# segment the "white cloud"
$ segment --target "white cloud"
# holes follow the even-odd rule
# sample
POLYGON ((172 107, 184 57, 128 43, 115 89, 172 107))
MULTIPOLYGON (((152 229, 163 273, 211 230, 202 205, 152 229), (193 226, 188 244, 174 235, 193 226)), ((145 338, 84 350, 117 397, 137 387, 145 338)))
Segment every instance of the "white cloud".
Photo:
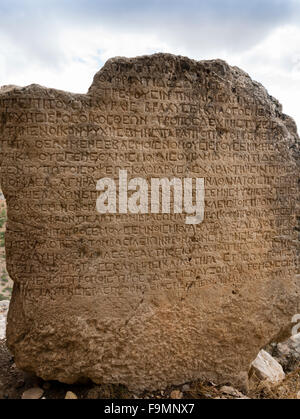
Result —
POLYGON ((47 63, 41 63, 34 60, 27 60, 21 48, 0 36, 0 67, 3 73, 3 78, 1 74, 0 84, 11 84, 26 85, 34 83, 65 90, 81 93, 86 93, 91 84, 94 74, 101 68, 105 61, 114 56, 133 56, 147 54, 162 51, 170 51, 169 46, 165 42, 161 41, 153 34, 139 34, 134 32, 121 34, 118 32, 112 32, 102 29, 95 29, 83 30, 70 28, 66 28, 59 33, 59 47, 63 54, 64 59, 56 68, 52 66, 48 67, 47 63), (7 52, 3 53, 4 47, 7 52))
POLYGON ((300 127, 300 109, 299 104, 300 82, 300 27, 292 25, 288 25, 277 29, 269 35, 266 39, 250 50, 238 55, 225 57, 250 73, 251 77, 260 82, 268 89, 270 94, 275 97, 283 104, 284 112, 290 115, 296 120, 298 127, 300 127))
POLYGON ((36 83, 60 89, 83 93, 87 91, 94 75, 108 58, 115 56, 137 56, 161 51, 184 55, 197 59, 224 58, 232 65, 238 65, 266 87, 284 106, 284 111, 294 117, 300 127, 300 114, 298 103, 298 95, 300 91, 300 15, 299 0, 252 0, 248 3, 235 0, 181 0, 147 1, 127 0, 125 8, 123 0, 98 1, 90 0, 46 0, 42 2, 34 0, 0 0, 0 12, 2 16, 0 30, 0 84, 14 84, 25 85, 36 83))

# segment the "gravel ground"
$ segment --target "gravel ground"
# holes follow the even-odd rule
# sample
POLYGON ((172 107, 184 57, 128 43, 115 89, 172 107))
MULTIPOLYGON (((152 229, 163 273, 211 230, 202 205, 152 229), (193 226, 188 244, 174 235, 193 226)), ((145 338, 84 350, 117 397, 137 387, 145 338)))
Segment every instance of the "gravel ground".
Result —
POLYGON ((0 301, 0 340, 5 338, 6 334, 6 319, 9 306, 9 301, 0 301))

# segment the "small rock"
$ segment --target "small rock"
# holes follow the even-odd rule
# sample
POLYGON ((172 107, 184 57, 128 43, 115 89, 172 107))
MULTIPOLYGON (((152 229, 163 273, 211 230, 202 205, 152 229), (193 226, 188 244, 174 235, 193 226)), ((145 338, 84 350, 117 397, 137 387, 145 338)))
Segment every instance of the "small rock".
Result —
POLYGON ((184 386, 183 384, 182 391, 185 392, 186 392, 190 390, 190 385, 186 384, 184 386))
POLYGON ((243 399, 247 398, 247 397, 236 389, 232 387, 228 386, 224 386, 222 387, 221 387, 220 391, 225 394, 238 398, 243 399))
POLYGON ((250 374, 250 380, 253 382, 258 381, 266 381, 270 383, 275 384, 279 383, 284 380, 285 374, 282 367, 270 354, 263 350, 261 350, 256 358, 253 362, 251 366, 250 374))
POLYGON ((182 393, 178 390, 173 390, 170 395, 170 398, 173 399, 182 399, 182 393))
POLYGON ((3 300, 1 301, 0 302, 0 311, 7 311, 9 307, 10 302, 7 300, 3 300))
POLYGON ((35 387, 25 391, 22 396, 22 399, 39 399, 43 396, 44 392, 41 388, 37 387, 35 387))
POLYGON ((69 391, 66 393, 65 399, 78 399, 78 397, 73 392, 69 391))

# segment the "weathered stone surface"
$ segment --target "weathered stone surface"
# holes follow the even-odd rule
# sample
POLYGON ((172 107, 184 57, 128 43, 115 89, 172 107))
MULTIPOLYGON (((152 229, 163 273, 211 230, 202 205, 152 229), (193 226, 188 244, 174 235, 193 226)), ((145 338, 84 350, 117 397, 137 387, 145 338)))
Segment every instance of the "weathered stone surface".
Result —
POLYGON ((78 399, 77 395, 74 393, 70 391, 69 390, 66 394, 65 399, 78 399))
POLYGON ((29 389, 24 392, 22 396, 22 399, 41 399, 44 393, 43 389, 39 388, 40 387, 36 387, 29 389))
POLYGON ((250 373, 251 379, 255 384, 255 382, 264 381, 268 382, 272 384, 277 384, 285 379, 285 374, 282 367, 267 351, 261 350, 258 355, 256 359, 252 362, 250 373))
POLYGON ((249 367, 259 350, 290 322, 293 315, 299 312, 299 283, 296 279, 296 207, 298 199, 299 142, 294 121, 283 113, 280 104, 244 72, 219 60, 198 62, 182 57, 158 54, 134 59, 116 58, 108 61, 95 77, 87 95, 72 94, 35 85, 23 88, 10 86, 0 89, 1 186, 8 203, 8 221, 6 237, 7 265, 15 286, 8 318, 7 340, 19 368, 33 372, 44 379, 72 383, 87 377, 98 383, 126 384, 132 390, 154 389, 171 384, 181 384, 200 378, 220 383, 230 382, 237 388, 244 387, 249 367), (150 183, 151 178, 205 179, 204 221, 198 224, 186 224, 186 214, 175 213, 173 203, 170 214, 99 214, 95 208, 100 192, 95 189, 99 179, 112 177, 117 183, 120 169, 128 171, 128 180, 139 177, 150 183))
POLYGON ((170 398, 173 399, 182 399, 182 395, 183 396, 181 392, 182 391, 177 390, 173 390, 170 395, 170 398))

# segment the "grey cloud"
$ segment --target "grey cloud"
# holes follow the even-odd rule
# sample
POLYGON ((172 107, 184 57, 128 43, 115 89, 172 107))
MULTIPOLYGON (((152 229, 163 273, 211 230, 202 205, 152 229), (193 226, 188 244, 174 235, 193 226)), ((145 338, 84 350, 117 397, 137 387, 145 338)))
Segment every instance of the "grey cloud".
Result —
MULTIPOLYGON (((299 19, 300 13, 297 0, 162 0, 5 0, 0 0, 0 15, 1 19, 0 34, 22 52, 23 56, 32 62, 58 69, 66 64, 66 45, 60 42, 63 30, 74 29, 84 32, 95 28, 105 29, 107 33, 114 32, 121 38, 123 33, 152 35, 166 43, 172 52, 187 53, 196 58, 208 58, 217 56, 221 50, 227 53, 243 52, 262 40, 273 30, 280 26, 299 19)), ((5 54, 4 47, 0 45, 0 53, 5 54)), ((99 39, 99 52, 101 49, 101 39, 99 39)), ((147 50, 152 49, 149 44, 147 50)))
MULTIPOLYGON (((240 50, 249 47, 268 34, 270 30, 291 20, 300 13, 295 0, 253 0, 249 1, 233 0, 125 0, 25 0, 21 1, 13 0, 0 0, 0 13, 4 24, 0 30, 5 31, 18 42, 22 43, 31 41, 33 50, 37 46, 42 56, 41 42, 45 42, 45 48, 51 47, 51 38, 45 34, 52 33, 54 37, 63 26, 74 26, 83 30, 89 27, 105 27, 114 30, 153 32, 171 42, 201 50, 223 48, 240 50)), ((59 48, 58 42, 52 42, 59 48)))
POLYGON ((76 1, 64 0, 56 3, 62 17, 80 27, 86 25, 103 26, 112 30, 151 33, 165 40, 170 46, 187 49, 194 53, 206 53, 224 49, 231 51, 241 51, 254 45, 265 37, 278 26, 287 23, 300 16, 296 0, 253 0, 249 1, 233 0, 151 0, 146 1, 132 0, 80 0, 76 1))

